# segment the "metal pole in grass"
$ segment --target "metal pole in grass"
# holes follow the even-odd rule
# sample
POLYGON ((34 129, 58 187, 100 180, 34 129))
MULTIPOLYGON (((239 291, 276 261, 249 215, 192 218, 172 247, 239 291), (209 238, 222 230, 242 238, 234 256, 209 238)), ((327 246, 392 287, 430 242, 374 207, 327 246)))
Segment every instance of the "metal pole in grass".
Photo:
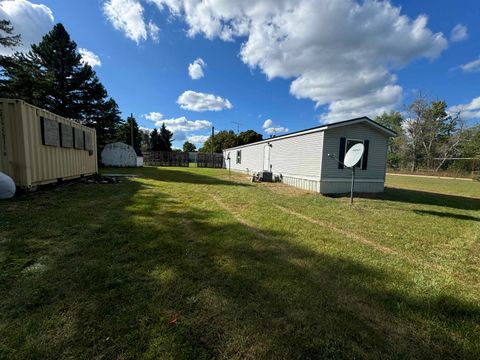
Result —
POLYGON ((231 176, 231 170, 230 159, 230 155, 228 155, 229 169, 229 180, 231 176))
POLYGON ((214 154, 213 156, 214 152, 214 128, 212 125, 211 140, 211 154, 212 168, 214 168, 214 154))
POLYGON ((133 113, 131 113, 130 122, 130 130, 131 140, 130 138, 131 142, 131 146, 134 147, 134 138, 133 129, 134 131, 133 122, 133 113))
POLYGON ((351 188, 350 197, 350 205, 354 204, 353 203, 354 184, 355 178, 355 166, 351 168, 352 170, 351 188))
POLYGON ((355 167, 360 161, 363 155, 364 147, 363 143, 357 143, 351 147, 345 155, 343 162, 337 159, 334 154, 328 154, 328 157, 335 159, 338 163, 345 167, 350 168, 352 171, 351 183, 350 196, 350 205, 354 204, 353 203, 354 184, 355 180, 355 167))

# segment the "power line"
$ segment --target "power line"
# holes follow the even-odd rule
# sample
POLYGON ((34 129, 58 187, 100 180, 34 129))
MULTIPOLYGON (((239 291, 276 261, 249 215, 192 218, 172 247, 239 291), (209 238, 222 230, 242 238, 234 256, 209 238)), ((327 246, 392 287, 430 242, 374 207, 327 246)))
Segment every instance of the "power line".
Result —
POLYGON ((232 123, 237 125, 237 134, 239 133, 239 129, 242 124, 243 126, 243 124, 239 122, 231 121, 232 123))

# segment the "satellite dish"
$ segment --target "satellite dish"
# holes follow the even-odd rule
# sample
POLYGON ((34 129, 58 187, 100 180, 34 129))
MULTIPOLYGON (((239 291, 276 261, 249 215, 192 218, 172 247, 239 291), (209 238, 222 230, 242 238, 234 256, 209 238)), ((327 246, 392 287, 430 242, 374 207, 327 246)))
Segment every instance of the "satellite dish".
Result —
POLYGON ((11 177, 1 172, 0 173, 0 199, 7 199, 11 198, 15 195, 16 187, 14 182, 11 177))
POLYGON ((364 147, 363 143, 357 143, 349 149, 345 156, 343 163, 347 167, 353 168, 360 160, 362 158, 364 151, 364 147))

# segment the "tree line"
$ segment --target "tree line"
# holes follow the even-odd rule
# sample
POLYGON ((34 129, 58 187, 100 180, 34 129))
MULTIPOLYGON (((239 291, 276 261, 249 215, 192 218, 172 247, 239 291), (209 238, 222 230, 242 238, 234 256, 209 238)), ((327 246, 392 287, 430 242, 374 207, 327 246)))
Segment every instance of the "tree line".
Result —
MULTIPOLYGON (((144 130, 140 130, 142 139, 141 144, 141 148, 144 150, 161 151, 174 151, 193 152, 197 151, 210 153, 212 150, 212 136, 209 136, 207 139, 199 149, 191 142, 187 140, 183 144, 182 149, 172 150, 173 133, 166 129, 164 123, 159 130, 155 129, 151 132, 144 130)), ((213 140, 213 153, 220 153, 225 149, 236 146, 243 145, 263 140, 263 136, 253 130, 249 130, 243 131, 238 134, 231 130, 222 130, 215 134, 213 140)))
MULTIPOLYGON (((253 130, 249 130, 243 131, 237 134, 231 130, 223 130, 213 135, 213 153, 221 153, 225 149, 237 146, 244 145, 252 143, 263 140, 263 136, 253 130)), ((212 136, 209 136, 202 146, 199 150, 201 152, 212 152, 212 136)))
POLYGON ((410 104, 406 105, 403 112, 394 111, 380 115, 374 120, 382 125, 395 131, 398 135, 390 139, 388 149, 387 166, 391 168, 408 170, 412 172, 420 170, 434 171, 447 170, 457 172, 467 172, 475 170, 476 166, 480 165, 480 161, 475 162, 474 158, 480 158, 480 125, 468 126, 460 111, 454 112, 448 111, 447 103, 442 100, 431 100, 423 94, 419 94, 410 104))

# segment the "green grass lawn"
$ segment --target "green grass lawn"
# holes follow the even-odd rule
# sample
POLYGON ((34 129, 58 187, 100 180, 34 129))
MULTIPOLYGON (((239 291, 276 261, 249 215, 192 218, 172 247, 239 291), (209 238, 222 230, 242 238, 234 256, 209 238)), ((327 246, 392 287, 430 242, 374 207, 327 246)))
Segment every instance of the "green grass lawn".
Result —
POLYGON ((330 198, 298 190, 279 184, 251 184, 236 174, 231 180, 225 170, 193 168, 146 168, 127 171, 141 175, 115 184, 70 184, 0 203, 0 358, 90 358, 113 359, 140 358, 160 359, 261 358, 275 359, 362 358, 376 359, 433 358, 480 358, 480 201, 463 195, 480 196, 478 188, 460 188, 446 180, 428 182, 414 178, 388 178, 390 186, 383 195, 358 197, 350 208, 347 198, 330 198), (445 192, 443 186, 458 196, 433 194, 427 191, 445 192))
POLYGON ((450 179, 418 177, 397 175, 387 175, 386 186, 398 188, 409 189, 431 192, 464 196, 480 198, 480 182, 471 180, 456 180, 450 179))

